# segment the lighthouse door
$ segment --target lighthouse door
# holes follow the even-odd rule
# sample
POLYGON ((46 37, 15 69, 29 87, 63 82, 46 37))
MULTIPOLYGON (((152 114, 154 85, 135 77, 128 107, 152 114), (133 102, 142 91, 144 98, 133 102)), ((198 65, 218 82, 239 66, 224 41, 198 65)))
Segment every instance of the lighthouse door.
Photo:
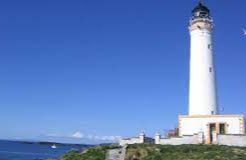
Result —
POLYGON ((216 130, 216 124, 215 123, 211 123, 210 125, 209 123, 209 144, 213 143, 214 140, 213 137, 214 139, 213 134, 216 130))

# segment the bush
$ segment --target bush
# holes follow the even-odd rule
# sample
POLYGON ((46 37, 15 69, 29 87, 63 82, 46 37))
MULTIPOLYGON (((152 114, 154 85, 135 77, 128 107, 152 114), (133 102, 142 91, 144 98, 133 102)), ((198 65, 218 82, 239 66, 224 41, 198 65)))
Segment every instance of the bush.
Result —
POLYGON ((105 160, 107 151, 109 149, 114 149, 120 147, 116 145, 101 145, 103 146, 99 146, 91 148, 87 150, 82 153, 77 151, 71 151, 66 154, 59 159, 61 160, 105 160))

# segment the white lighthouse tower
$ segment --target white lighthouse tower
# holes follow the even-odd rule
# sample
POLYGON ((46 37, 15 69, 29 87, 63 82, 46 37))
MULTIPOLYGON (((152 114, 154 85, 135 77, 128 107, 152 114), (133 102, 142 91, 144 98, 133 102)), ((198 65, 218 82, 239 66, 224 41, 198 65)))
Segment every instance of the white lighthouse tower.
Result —
MULTIPOLYGON (((218 109, 216 87, 216 83, 214 62, 212 33, 213 29, 213 21, 210 14, 210 10, 200 0, 199 4, 192 10, 192 16, 190 20, 189 29, 191 39, 190 50, 190 79, 189 102, 189 115, 179 115, 179 136, 196 135, 201 135, 202 142, 209 144, 218 142, 218 138, 220 135, 237 135, 241 136, 246 134, 244 115, 237 115, 233 114, 229 115, 222 115, 218 113, 218 109)), ((245 141, 243 140, 239 140, 237 136, 235 141, 245 141)), ((234 138, 229 137, 229 140, 234 138)))
POLYGON ((217 103, 216 83, 214 62, 213 57, 213 42, 212 38, 213 24, 212 18, 211 18, 209 9, 201 2, 193 9, 192 14, 192 19, 191 17, 189 28, 191 40, 190 45, 190 80, 189 103, 189 115, 213 115, 218 114, 217 103))

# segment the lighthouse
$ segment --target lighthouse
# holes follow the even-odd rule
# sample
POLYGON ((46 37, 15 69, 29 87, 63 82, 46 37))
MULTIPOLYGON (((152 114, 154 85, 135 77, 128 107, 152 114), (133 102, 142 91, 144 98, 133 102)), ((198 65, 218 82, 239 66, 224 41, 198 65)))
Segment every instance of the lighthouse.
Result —
POLYGON ((192 10, 192 16, 190 20, 189 26, 190 38, 190 71, 189 94, 189 115, 214 115, 218 114, 216 86, 215 68, 214 64, 213 41, 212 37, 213 29, 213 21, 210 14, 210 10, 200 1, 198 5, 192 10))
MULTIPOLYGON (((177 132, 180 137, 166 138, 162 138, 158 132, 155 136, 155 144, 171 145, 192 144, 216 144, 223 145, 242 146, 246 147, 246 120, 244 114, 219 114, 218 108, 215 71, 213 45, 213 21, 208 7, 200 0, 198 4, 193 9, 189 23, 190 45, 190 70, 189 93, 189 114, 185 115, 179 115, 178 120, 178 127, 177 132)), ((146 143, 142 140, 144 135, 140 133, 140 138, 134 137, 120 140, 120 145, 140 143, 146 143)), ((153 139, 150 139, 145 142, 151 142, 152 144, 153 139)))
MULTIPOLYGON (((189 115, 179 115, 179 137, 188 136, 186 135, 192 136, 201 135, 200 138, 201 142, 208 144, 217 143, 220 135, 240 135, 239 136, 245 135, 246 131, 245 123, 245 119, 244 115, 240 114, 236 115, 234 114, 222 115, 224 114, 219 114, 218 109, 215 68, 214 60, 213 43, 213 38, 212 38, 214 26, 210 11, 201 0, 197 5, 196 5, 192 11, 191 18, 189 22, 190 46, 190 70, 189 93, 189 115)), ((235 141, 240 141, 237 136, 235 141)), ((225 138, 230 140, 232 138, 225 138)))

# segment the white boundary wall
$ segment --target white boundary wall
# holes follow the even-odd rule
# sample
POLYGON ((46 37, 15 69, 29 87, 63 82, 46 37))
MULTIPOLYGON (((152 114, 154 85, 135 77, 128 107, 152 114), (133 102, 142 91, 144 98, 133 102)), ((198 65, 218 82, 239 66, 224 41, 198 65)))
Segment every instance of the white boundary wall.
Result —
POLYGON ((119 143, 120 146, 124 146, 130 144, 139 144, 144 143, 144 140, 137 137, 132 137, 134 138, 125 139, 121 139, 119 143))
POLYGON ((160 135, 156 135, 155 140, 155 144, 168 145, 174 145, 191 144, 199 144, 203 143, 203 134, 201 133, 196 135, 190 136, 177 137, 169 138, 161 138, 160 135))
POLYGON ((221 145, 235 146, 246 147, 246 135, 218 135, 217 140, 219 141, 217 142, 220 146, 221 145))
POLYGON ((130 144, 139 144, 144 143, 145 139, 145 134, 144 133, 140 133, 138 137, 127 138, 123 138, 119 140, 119 144, 120 146, 124 146, 130 144))
MULTIPOLYGON (((176 137, 170 138, 161 138, 161 137, 158 133, 155 137, 155 144, 168 145, 174 145, 191 144, 200 144, 204 143, 204 138, 202 133, 199 133, 199 134, 191 136, 176 137)), ((217 135, 215 132, 214 138, 216 138, 216 141, 212 144, 224 145, 231 146, 246 147, 246 135, 217 135)))

